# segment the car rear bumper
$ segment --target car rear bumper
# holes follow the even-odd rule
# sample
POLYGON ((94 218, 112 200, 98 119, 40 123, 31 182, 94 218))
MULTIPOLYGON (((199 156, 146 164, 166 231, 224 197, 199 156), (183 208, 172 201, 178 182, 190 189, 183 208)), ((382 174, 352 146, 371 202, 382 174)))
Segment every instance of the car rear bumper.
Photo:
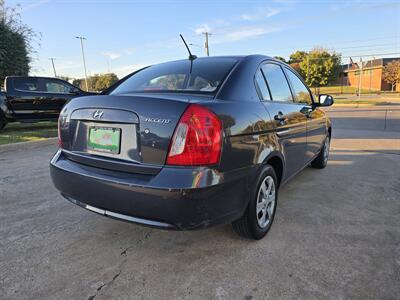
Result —
POLYGON ((50 172, 54 184, 64 197, 74 203, 97 213, 113 218, 159 228, 187 230, 204 228, 219 224, 228 223, 240 217, 243 213, 248 202, 248 188, 253 172, 251 168, 225 173, 220 173, 214 169, 202 167, 195 168, 163 167, 157 175, 146 175, 107 170, 81 164, 68 159, 60 149, 50 162, 50 172))

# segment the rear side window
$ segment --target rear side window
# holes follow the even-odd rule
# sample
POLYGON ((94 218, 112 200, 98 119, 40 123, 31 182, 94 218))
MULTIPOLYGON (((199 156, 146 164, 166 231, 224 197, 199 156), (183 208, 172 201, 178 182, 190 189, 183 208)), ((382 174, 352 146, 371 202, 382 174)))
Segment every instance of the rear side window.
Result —
POLYGON ((13 83, 14 89, 22 91, 35 92, 43 92, 43 90, 40 85, 39 82, 38 78, 31 78, 17 77, 13 79, 13 83))
POLYGON ((72 87, 62 82, 51 80, 45 80, 45 84, 46 92, 53 93, 59 93, 66 94, 70 93, 72 87))
POLYGON ((287 81, 282 69, 279 65, 275 64, 266 64, 262 66, 262 70, 266 78, 269 88, 271 92, 272 99, 275 101, 294 101, 287 81))
POLYGON ((230 58, 214 58, 210 59, 204 58, 194 59, 192 66, 190 60, 184 60, 165 63, 148 67, 136 73, 117 86, 110 94, 123 94, 135 92, 185 92, 208 93, 214 93, 223 81, 235 64, 238 59, 230 58))
POLYGON ((286 68, 285 68, 289 79, 292 85, 294 91, 295 97, 295 101, 299 103, 303 103, 312 104, 312 100, 311 95, 308 89, 304 84, 298 77, 297 75, 293 73, 290 69, 286 68))
POLYGON ((258 70, 255 76, 255 81, 261 97, 262 97, 262 100, 271 100, 271 97, 267 86, 263 75, 261 72, 261 70, 258 70))

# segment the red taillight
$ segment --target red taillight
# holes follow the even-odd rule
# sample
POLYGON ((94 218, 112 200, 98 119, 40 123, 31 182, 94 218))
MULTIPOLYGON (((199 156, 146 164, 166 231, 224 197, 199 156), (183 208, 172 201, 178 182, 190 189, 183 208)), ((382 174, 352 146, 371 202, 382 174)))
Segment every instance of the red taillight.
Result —
POLYGON ((220 158, 222 139, 222 127, 220 121, 216 115, 207 109, 199 105, 191 104, 182 115, 173 135, 166 163, 169 165, 178 165, 193 166, 218 164, 220 158))
POLYGON ((63 148, 63 143, 61 137, 61 123, 60 125, 61 121, 61 116, 58 121, 58 144, 59 148, 63 148))

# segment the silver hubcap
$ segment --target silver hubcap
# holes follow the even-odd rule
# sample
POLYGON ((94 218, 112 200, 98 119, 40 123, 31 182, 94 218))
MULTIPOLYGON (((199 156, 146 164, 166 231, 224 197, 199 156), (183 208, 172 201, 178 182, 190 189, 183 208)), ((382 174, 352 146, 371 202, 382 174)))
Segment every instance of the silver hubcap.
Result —
POLYGON ((324 158, 324 162, 327 163, 329 155, 330 140, 328 136, 325 141, 324 150, 324 154, 323 152, 324 157, 322 158, 324 158))
POLYGON ((258 193, 257 201, 256 206, 256 213, 258 225, 262 228, 266 228, 272 219, 275 208, 276 202, 276 192, 274 180, 271 176, 267 176, 263 181, 260 186, 258 193))

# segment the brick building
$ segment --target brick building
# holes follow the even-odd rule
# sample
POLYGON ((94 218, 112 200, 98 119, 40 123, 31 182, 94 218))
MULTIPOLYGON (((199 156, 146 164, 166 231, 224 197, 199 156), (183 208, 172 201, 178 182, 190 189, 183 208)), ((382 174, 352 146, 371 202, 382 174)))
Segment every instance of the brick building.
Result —
MULTIPOLYGON (((361 88, 365 90, 374 91, 391 91, 391 84, 387 83, 382 79, 383 67, 393 60, 400 60, 400 58, 380 58, 363 62, 362 70, 362 74, 360 75, 361 67, 360 63, 351 63, 348 65, 344 65, 340 79, 343 85, 347 85, 355 87, 359 87, 360 82, 361 80, 361 88)), ((400 83, 395 87, 395 91, 400 92, 400 83)))

